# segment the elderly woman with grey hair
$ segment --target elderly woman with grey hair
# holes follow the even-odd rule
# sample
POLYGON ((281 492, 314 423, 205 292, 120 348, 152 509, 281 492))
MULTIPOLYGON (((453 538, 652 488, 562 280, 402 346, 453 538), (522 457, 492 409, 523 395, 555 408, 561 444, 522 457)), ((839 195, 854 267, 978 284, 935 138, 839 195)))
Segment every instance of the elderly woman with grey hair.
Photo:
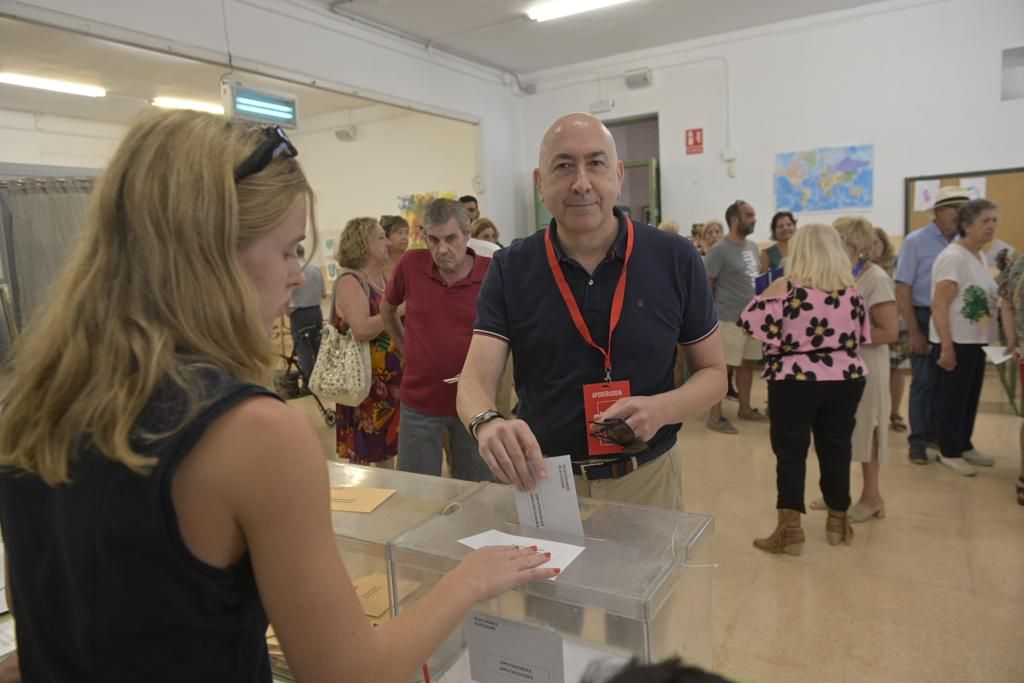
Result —
POLYGON ((929 338, 932 345, 931 354, 939 369, 936 383, 937 421, 939 425, 940 462, 960 475, 971 476, 977 474, 976 466, 992 466, 995 460, 974 448, 972 437, 984 375, 985 361, 984 346, 993 343, 997 336, 996 328, 998 288, 980 249, 994 238, 998 219, 998 206, 984 198, 966 202, 959 210, 956 226, 960 239, 946 247, 935 261, 932 272, 932 316, 929 338))

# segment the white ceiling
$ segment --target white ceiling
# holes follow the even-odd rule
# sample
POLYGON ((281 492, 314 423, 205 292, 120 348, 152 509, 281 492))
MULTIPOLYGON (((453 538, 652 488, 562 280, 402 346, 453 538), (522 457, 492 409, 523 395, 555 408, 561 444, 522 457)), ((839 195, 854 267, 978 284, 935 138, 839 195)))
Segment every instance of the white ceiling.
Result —
POLYGON ((354 0, 338 2, 319 0, 339 14, 354 16, 419 38, 481 62, 520 74, 767 24, 871 4, 879 0, 638 0, 592 12, 543 23, 536 23, 526 18, 525 11, 540 0, 354 0))
MULTIPOLYGON (((106 98, 90 98, 0 84, 0 109, 60 115, 116 123, 129 123, 157 95, 220 103, 220 80, 226 69, 220 66, 101 40, 96 38, 23 22, 0 18, 0 70, 102 86, 109 92, 106 98)), ((328 113, 365 107, 376 104, 370 101, 250 73, 236 72, 228 78, 243 81, 248 85, 296 95, 300 121, 328 113)))

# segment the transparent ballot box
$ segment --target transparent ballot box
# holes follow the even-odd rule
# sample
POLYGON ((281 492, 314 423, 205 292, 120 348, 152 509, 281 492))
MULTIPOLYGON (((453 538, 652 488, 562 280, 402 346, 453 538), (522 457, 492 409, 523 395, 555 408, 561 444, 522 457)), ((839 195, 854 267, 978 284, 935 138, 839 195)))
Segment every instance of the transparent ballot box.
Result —
MULTIPOLYGON (((336 487, 395 490, 383 502, 368 512, 338 511, 332 507, 332 524, 336 543, 368 619, 375 624, 386 620, 393 614, 391 585, 386 554, 386 545, 404 532, 443 513, 452 503, 481 488, 485 484, 335 462, 327 462, 333 499, 336 487)), ((283 679, 290 675, 273 635, 268 638, 274 673, 283 679)), ((416 586, 399 581, 400 591, 407 592, 416 586)))
POLYGON ((449 507, 446 513, 406 532, 389 546, 393 590, 398 593, 396 614, 408 609, 471 550, 458 540, 494 529, 512 535, 544 540, 583 546, 583 552, 552 581, 537 581, 476 606, 475 611, 428 662, 431 678, 451 683, 470 682, 470 660, 494 673, 482 677, 483 681, 548 680, 576 683, 590 665, 611 666, 634 657, 650 663, 674 655, 708 669, 712 668, 712 517, 586 498, 579 498, 584 537, 518 526, 512 488, 491 483, 449 507), (531 656, 561 642, 562 656, 544 661, 561 662, 563 670, 554 676, 531 656), (500 655, 486 648, 493 631, 500 655), (514 646, 500 645, 500 640, 516 642, 514 646))

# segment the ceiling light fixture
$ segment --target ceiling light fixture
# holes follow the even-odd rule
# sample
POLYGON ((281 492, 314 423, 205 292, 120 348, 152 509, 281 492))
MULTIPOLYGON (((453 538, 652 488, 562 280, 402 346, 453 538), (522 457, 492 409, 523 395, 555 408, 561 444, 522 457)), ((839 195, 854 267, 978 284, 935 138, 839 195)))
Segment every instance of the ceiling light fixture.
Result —
POLYGON ((633 0, 550 0, 527 9, 527 14, 530 19, 539 22, 543 22, 625 3, 633 0))
POLYGON ((199 111, 219 115, 224 115, 224 106, 217 104, 193 100, 170 97, 156 97, 151 102, 154 106, 171 109, 179 109, 199 111))
POLYGON ((76 95, 91 97, 106 97, 106 90, 100 87, 65 81, 43 78, 8 72, 0 72, 0 83, 76 95))

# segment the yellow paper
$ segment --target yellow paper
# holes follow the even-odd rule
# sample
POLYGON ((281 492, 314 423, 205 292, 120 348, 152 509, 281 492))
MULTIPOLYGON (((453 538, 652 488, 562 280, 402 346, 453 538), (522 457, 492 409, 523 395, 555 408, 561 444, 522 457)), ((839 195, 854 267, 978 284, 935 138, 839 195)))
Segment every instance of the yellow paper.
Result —
POLYGON ((385 574, 380 573, 366 575, 355 580, 353 584, 363 608, 365 615, 372 618, 380 618, 389 612, 390 604, 385 574))
MULTIPOLYGON (((371 618, 371 622, 376 624, 386 620, 390 613, 390 601, 387 584, 387 577, 382 573, 372 573, 360 577, 353 582, 353 586, 361 602, 365 615, 371 618)), ((409 580, 399 579, 398 588, 400 599, 404 599, 421 585, 420 582, 409 580)))
POLYGON ((396 492, 394 489, 385 489, 354 487, 331 487, 331 511, 368 513, 374 510, 396 492))

